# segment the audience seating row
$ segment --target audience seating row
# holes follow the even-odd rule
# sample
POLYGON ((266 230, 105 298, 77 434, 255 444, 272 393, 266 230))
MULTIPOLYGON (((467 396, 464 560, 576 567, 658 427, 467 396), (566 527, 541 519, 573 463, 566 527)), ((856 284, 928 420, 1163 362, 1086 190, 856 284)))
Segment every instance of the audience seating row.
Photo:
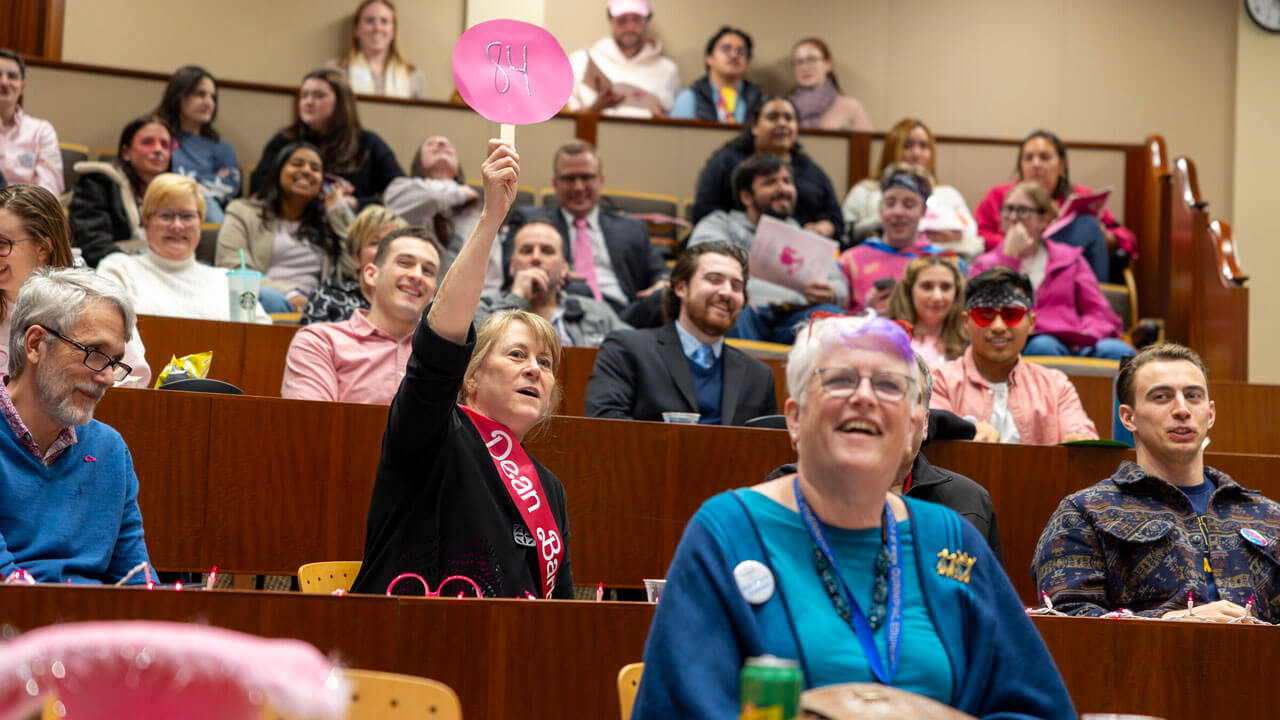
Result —
MULTIPOLYGON (((641 658, 654 606, 643 603, 395 598, 351 595, 343 597, 278 593, 169 591, 15 586, 0 588, 0 623, 24 630, 56 622, 83 620, 138 619, 203 622, 266 636, 300 638, 351 666, 434 678, 455 689, 466 718, 617 718, 619 703, 615 679, 620 668, 641 658)), ((1036 616, 1033 621, 1054 657, 1078 712, 1137 712, 1174 720, 1200 720, 1227 712, 1242 717, 1266 717, 1271 713, 1270 672, 1280 631, 1274 628, 1036 616)))
MULTIPOLYGON (((98 417, 119 430, 131 449, 141 488, 139 497, 153 563, 161 570, 206 571, 215 564, 224 572, 292 575, 304 563, 320 560, 356 560, 363 556, 365 522, 386 420, 385 407, 114 388, 100 403, 98 417)), ((640 588, 644 577, 663 577, 686 523, 704 500, 726 489, 755 484, 777 466, 795 459, 785 431, 559 417, 525 441, 531 454, 560 477, 567 492, 573 572, 578 585, 640 588)), ((989 489, 999 523, 1007 573, 1024 600, 1037 597, 1029 576, 1030 559, 1042 528, 1063 496, 1109 476, 1132 451, 1103 448, 1016 446, 955 442, 929 444, 925 453, 935 464, 972 477, 989 489)), ((1210 452, 1205 461, 1272 497, 1280 497, 1280 455, 1244 455, 1210 452)))
MULTIPOLYGON (((1233 300, 1224 308, 1212 301, 1219 284, 1233 296, 1247 297, 1226 224, 1208 219, 1196 229, 1200 242, 1188 232, 1176 234, 1170 214, 1203 210, 1204 198, 1174 188, 1173 174, 1190 161, 1173 163, 1161 137, 1152 136, 1142 143, 1126 144, 1068 142, 1076 169, 1096 155, 1106 176, 1100 183, 1117 185, 1113 207, 1140 239, 1140 259, 1134 266, 1140 316, 1174 319, 1167 338, 1190 344, 1201 353, 1230 348, 1228 362, 1210 363, 1218 379, 1247 380, 1243 345, 1236 340, 1247 331, 1247 306, 1233 300)), ((666 177, 687 177, 689 186, 709 151, 732 135, 735 129, 697 121, 628 119, 566 114, 529 133, 530 178, 551 177, 546 166, 558 138, 576 137, 598 143, 606 159, 661 137, 678 165, 655 175, 651 167, 633 168, 619 161, 611 165, 611 188, 671 193, 666 177), (665 179, 655 188, 652 177, 665 179)), ((362 96, 360 106, 376 130, 392 112, 406 119, 382 129, 399 133, 406 127, 423 127, 423 122, 460 138, 466 145, 487 131, 472 132, 472 113, 465 107, 443 102, 391 100, 362 96)), ((840 189, 868 176, 881 134, 805 131, 805 141, 840 189)), ((33 88, 56 93, 59 84, 79 75, 91 75, 102 92, 131 97, 139 91, 139 82, 152 86, 150 94, 157 98, 167 77, 160 74, 31 60, 33 88)), ((250 119, 259 116, 236 111, 242 106, 279 103, 295 95, 295 88, 222 80, 224 135, 243 145, 262 132, 250 119)), ((1017 140, 942 135, 936 139, 943 148, 1016 147, 1017 140)), ((975 199, 993 180, 965 177, 963 167, 950 167, 945 178, 975 199)), ((84 125, 73 118, 49 118, 75 137, 89 134, 84 125)), ((392 145, 406 151, 421 137, 388 135, 392 145)), ((247 160, 256 154, 256 145, 243 150, 247 160)), ((536 198, 536 190, 529 188, 530 203, 536 198)), ((88 139, 103 142, 104 138, 96 134, 88 139)))
MULTIPOLYGON (((208 376, 234 385, 248 395, 279 397, 288 345, 298 327, 290 325, 261 325, 150 316, 139 316, 138 327, 147 347, 147 360, 156 375, 172 358, 209 350, 214 352, 208 376)), ((1086 411, 1094 421, 1103 437, 1110 437, 1112 408, 1111 378, 1115 372, 1113 362, 1076 358, 1046 358, 1042 360, 1064 370, 1072 377, 1086 411)), ((569 416, 581 416, 585 407, 585 392, 597 351, 594 347, 566 347, 557 381, 562 389, 564 398, 558 412, 569 416)), ((787 396, 785 374, 785 346, 747 341, 731 341, 758 357, 774 371, 778 405, 781 410, 787 396)))

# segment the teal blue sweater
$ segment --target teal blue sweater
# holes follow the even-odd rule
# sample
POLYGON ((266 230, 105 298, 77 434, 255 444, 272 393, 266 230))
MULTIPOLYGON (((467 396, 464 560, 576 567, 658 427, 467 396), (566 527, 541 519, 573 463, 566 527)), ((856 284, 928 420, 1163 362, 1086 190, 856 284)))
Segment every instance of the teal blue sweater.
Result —
MULTIPOLYGON (((126 444, 116 430, 95 420, 76 429, 77 441, 47 467, 26 448, 8 424, 0 416, 0 576, 6 576, 20 568, 30 572, 38 582, 108 583, 117 581, 139 563, 148 561, 140 510, 137 502, 138 482, 126 444)), ((143 574, 138 574, 131 582, 144 582, 143 574)))
MULTIPOLYGON (((812 605, 788 577, 763 605, 750 605, 739 590, 732 573, 737 564, 750 558, 772 566, 774 573, 812 569, 790 567, 765 553, 756 532, 773 533, 776 518, 749 518, 732 491, 707 500, 688 525, 674 557, 646 645, 643 674, 632 716, 633 720, 665 718, 733 719, 738 717, 738 674, 745 658, 766 653, 799 660, 809 687, 834 680, 867 681, 853 670, 844 678, 832 677, 825 655, 844 651, 854 640, 847 633, 827 638, 810 626, 817 613, 835 614, 829 602, 812 605)), ((914 567, 919 595, 914 601, 923 605, 950 668, 899 668, 898 679, 914 690, 929 684, 931 694, 944 694, 947 704, 984 720, 1068 720, 1076 717, 1057 668, 989 547, 973 526, 942 506, 907 498, 914 567), (943 550, 975 559, 967 574, 938 558, 943 550)), ((903 664, 920 660, 919 649, 903 650, 903 664)), ((935 663, 943 659, 934 646, 925 652, 935 663)))

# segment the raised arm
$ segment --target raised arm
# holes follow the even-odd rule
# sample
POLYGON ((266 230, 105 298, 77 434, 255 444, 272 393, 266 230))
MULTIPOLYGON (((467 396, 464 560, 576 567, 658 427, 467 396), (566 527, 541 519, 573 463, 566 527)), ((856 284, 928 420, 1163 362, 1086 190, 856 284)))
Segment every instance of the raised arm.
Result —
POLYGON ((444 339, 460 344, 465 343, 481 296, 488 259, 496 236, 507 213, 515 199, 519 177, 519 155, 513 148, 498 140, 490 139, 488 147, 488 157, 482 167, 484 190, 484 205, 478 222, 444 279, 436 295, 427 319, 429 326, 444 339))

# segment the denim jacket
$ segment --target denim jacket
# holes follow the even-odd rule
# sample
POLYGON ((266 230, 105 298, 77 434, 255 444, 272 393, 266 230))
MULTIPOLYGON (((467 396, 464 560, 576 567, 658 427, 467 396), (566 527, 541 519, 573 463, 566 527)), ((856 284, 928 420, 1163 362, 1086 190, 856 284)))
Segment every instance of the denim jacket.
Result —
POLYGON ((1207 579, 1204 563, 1205 542, 1220 598, 1244 606, 1252 595, 1254 615, 1270 622, 1280 621, 1280 504, 1241 486, 1222 472, 1206 466, 1205 475, 1216 483, 1202 526, 1188 498, 1178 488, 1146 472, 1134 462, 1125 461, 1110 478, 1066 497, 1060 504, 1040 537, 1031 569, 1038 588, 1049 595, 1058 610, 1074 615, 1099 615, 1122 608, 1144 616, 1157 617, 1169 611, 1185 608, 1188 593, 1203 604, 1207 579))

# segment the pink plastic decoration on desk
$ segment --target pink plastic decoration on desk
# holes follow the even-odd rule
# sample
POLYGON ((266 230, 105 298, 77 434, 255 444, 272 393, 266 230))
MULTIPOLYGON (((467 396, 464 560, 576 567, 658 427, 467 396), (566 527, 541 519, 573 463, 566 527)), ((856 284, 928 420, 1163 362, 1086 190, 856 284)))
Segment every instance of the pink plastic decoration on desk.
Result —
POLYGON ((254 720, 260 716, 265 702, 284 714, 313 718, 342 718, 350 694, 339 670, 312 646, 299 640, 265 639, 219 628, 179 623, 119 621, 63 624, 36 629, 0 646, 0 720, 30 717, 52 696, 59 700, 63 716, 76 720, 119 720, 133 718, 166 718, 254 720))
POLYGON ((539 123, 551 118, 564 107, 573 89, 573 73, 566 54, 553 35, 539 26, 524 22, 504 19, 480 23, 468 29, 456 43, 452 58, 452 70, 455 84, 463 100, 487 120, 503 124, 520 125, 539 123))

